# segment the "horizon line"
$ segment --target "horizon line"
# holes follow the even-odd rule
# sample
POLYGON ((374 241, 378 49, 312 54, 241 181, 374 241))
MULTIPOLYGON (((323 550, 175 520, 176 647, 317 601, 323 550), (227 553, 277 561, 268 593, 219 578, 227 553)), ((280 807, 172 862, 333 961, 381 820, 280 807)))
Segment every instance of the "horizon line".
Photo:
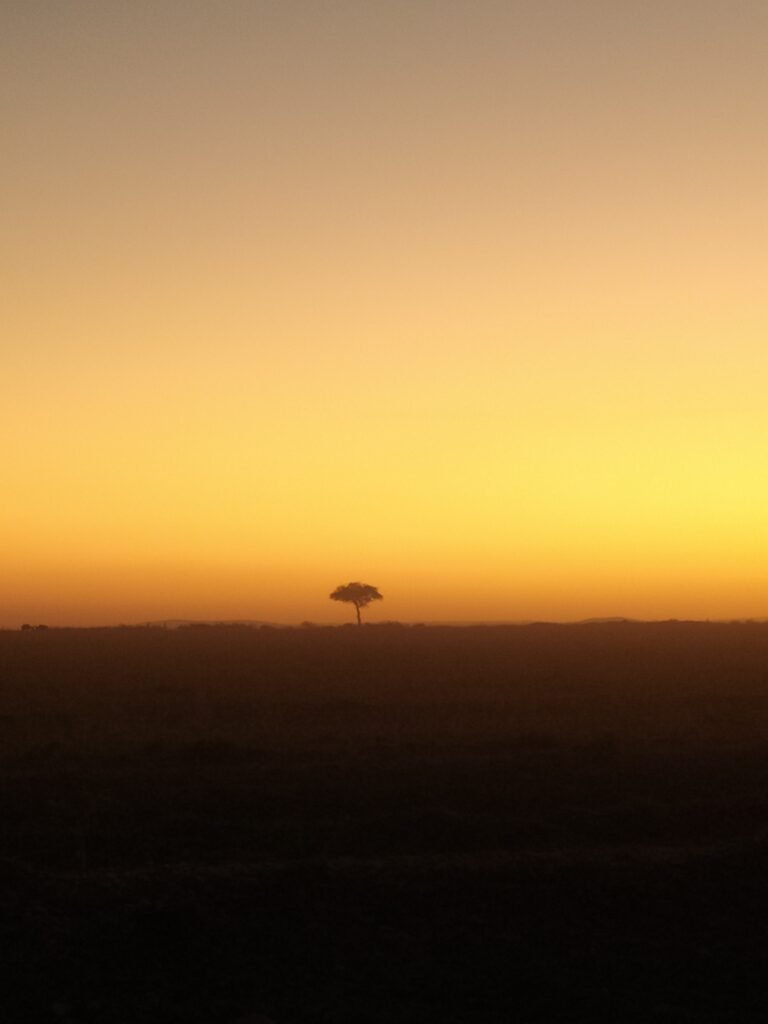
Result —
POLYGON ((336 628, 430 627, 468 628, 477 627, 519 627, 540 625, 555 626, 604 625, 707 624, 768 624, 768 617, 757 616, 714 618, 667 617, 646 619, 621 616, 598 616, 578 619, 515 619, 395 620, 365 621, 359 625, 352 621, 305 620, 288 622, 254 619, 193 619, 173 618, 133 622, 119 622, 100 624, 70 623, 66 624, 28 623, 0 626, 0 632, 63 630, 156 629, 174 630, 188 628, 216 628, 237 627, 245 629, 289 629, 336 628))

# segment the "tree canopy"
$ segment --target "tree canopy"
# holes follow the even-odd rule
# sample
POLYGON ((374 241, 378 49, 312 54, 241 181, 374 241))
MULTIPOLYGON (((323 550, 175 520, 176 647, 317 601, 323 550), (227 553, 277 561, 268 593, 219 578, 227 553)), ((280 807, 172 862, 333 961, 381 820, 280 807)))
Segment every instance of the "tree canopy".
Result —
POLYGON ((358 626, 361 624, 361 609, 375 600, 381 600, 382 596, 377 587, 357 581, 338 586, 329 596, 331 600, 350 603, 355 606, 358 626))

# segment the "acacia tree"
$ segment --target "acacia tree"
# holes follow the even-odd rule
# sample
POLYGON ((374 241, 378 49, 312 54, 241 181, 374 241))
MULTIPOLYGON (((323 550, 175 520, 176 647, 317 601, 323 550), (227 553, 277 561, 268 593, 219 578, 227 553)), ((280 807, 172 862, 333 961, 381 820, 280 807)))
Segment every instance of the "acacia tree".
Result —
POLYGON ((373 601, 382 599, 382 595, 376 587, 359 582, 350 582, 337 588, 329 595, 330 599, 354 604, 356 611, 358 625, 361 625, 361 609, 373 601))

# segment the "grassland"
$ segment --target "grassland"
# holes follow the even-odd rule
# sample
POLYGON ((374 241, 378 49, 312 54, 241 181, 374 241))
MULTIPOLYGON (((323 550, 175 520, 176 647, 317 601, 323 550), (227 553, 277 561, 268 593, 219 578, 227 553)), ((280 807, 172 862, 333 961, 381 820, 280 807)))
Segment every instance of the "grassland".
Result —
POLYGON ((768 624, 604 623, 577 626, 125 629, 0 632, 0 932, 3 942, 3 1014, 8 1022, 229 1022, 258 1011, 280 1024, 519 1022, 764 1020, 768 984, 768 624))

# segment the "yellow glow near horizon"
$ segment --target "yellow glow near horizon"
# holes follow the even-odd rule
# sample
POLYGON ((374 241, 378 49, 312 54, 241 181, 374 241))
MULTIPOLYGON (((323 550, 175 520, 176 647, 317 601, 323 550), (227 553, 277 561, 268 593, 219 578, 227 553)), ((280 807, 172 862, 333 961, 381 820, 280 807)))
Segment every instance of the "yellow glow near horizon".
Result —
POLYGON ((101 623, 177 617, 344 621, 348 612, 326 598, 336 584, 359 578, 379 586, 386 599, 369 610, 372 620, 574 619, 594 615, 732 617, 768 615, 765 450, 768 441, 765 144, 767 8, 760 2, 568 3, 564 0, 334 3, 167 0, 165 4, 75 1, 11 6, 0 16, 5 76, 2 111, 10 143, 2 166, 4 307, 0 426, 4 440, 0 622, 101 623))

